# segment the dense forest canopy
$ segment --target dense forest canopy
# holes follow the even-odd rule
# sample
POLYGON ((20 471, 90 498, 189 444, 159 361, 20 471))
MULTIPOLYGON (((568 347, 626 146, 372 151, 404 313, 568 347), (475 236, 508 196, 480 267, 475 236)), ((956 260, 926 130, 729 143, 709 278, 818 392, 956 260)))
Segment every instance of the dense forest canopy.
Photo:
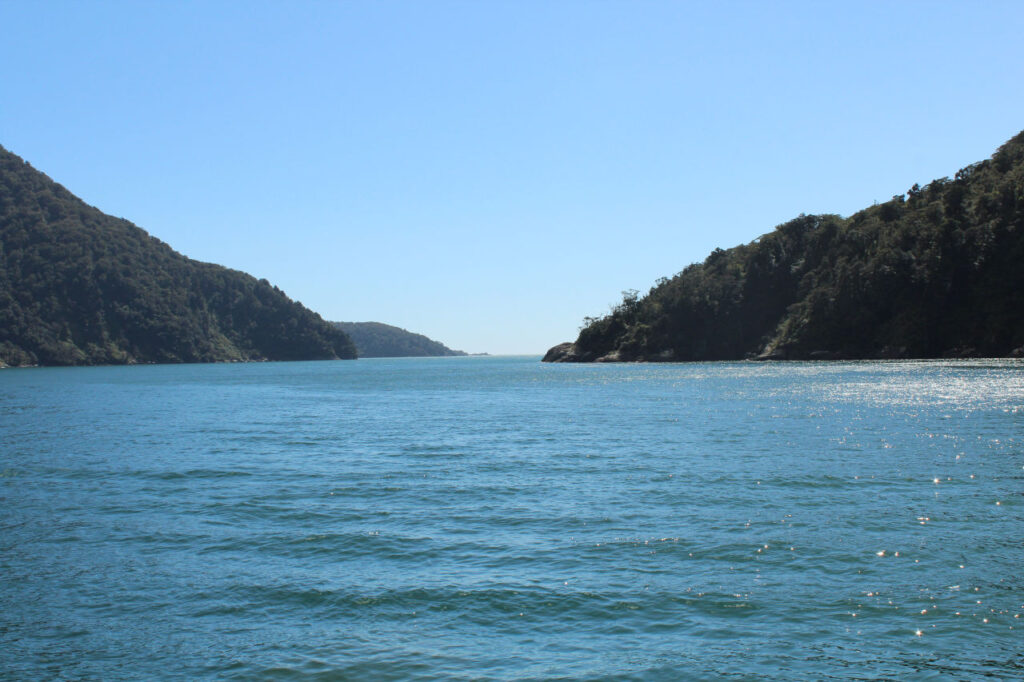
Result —
POLYGON ((465 352, 451 349, 446 346, 423 335, 414 333, 398 327, 377 322, 335 322, 334 324, 348 334, 355 344, 360 357, 425 357, 466 356, 465 352))
POLYGON ((643 298, 631 290, 608 316, 586 319, 576 342, 554 347, 544 359, 552 361, 726 360, 748 358, 919 358, 1024 355, 1024 131, 1003 145, 991 158, 960 170, 953 178, 940 178, 845 218, 835 215, 801 215, 746 245, 716 250, 704 261, 658 282, 643 298))
POLYGON ((128 221, 109 216, 86 204, 15 155, 0 146, 0 365, 63 365, 355 358, 356 352, 350 338, 266 281, 224 267, 188 259, 128 221))

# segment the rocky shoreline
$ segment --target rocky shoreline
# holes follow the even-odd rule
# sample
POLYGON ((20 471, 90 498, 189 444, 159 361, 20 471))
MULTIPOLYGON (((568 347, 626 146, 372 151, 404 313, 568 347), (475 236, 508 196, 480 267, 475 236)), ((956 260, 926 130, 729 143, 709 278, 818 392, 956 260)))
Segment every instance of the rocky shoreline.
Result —
MULTIPOLYGON (((908 354, 906 348, 895 348, 887 346, 878 350, 873 356, 851 357, 838 352, 823 350, 813 351, 809 353, 800 353, 778 349, 769 350, 757 355, 751 355, 741 358, 734 358, 733 361, 815 361, 929 359, 976 359, 993 356, 980 355, 974 348, 953 348, 936 357, 914 357, 908 354)), ((625 356, 620 349, 599 356, 580 350, 575 342, 564 342, 550 348, 542 358, 542 362, 551 363, 611 363, 688 362, 677 358, 672 350, 666 350, 652 356, 625 356)), ((993 357, 1019 359, 1024 358, 1024 346, 1012 350, 1005 355, 993 357)))

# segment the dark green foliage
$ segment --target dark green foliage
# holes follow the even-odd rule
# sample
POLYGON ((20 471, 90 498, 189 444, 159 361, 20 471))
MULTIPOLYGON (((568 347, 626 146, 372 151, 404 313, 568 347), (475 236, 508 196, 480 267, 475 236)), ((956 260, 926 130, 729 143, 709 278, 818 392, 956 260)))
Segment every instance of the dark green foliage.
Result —
POLYGON ((86 204, 15 155, 0 147, 0 362, 12 365, 59 365, 355 358, 355 348, 346 335, 265 281, 234 270, 188 259, 126 220, 113 218, 86 204))
POLYGON ((845 218, 833 215, 800 216, 749 244, 712 253, 702 264, 691 265, 670 279, 662 280, 641 300, 632 292, 605 318, 587 320, 567 360, 621 359, 723 360, 750 357, 808 358, 813 357, 877 358, 882 357, 1006 356, 1024 346, 1024 136, 1023 132, 1002 146, 992 158, 960 170, 953 179, 943 178, 845 218))
POLYGON ((466 356, 464 352, 450 349, 444 345, 425 336, 407 331, 398 327, 376 322, 336 322, 332 323, 348 334, 355 344, 360 357, 421 357, 466 356))

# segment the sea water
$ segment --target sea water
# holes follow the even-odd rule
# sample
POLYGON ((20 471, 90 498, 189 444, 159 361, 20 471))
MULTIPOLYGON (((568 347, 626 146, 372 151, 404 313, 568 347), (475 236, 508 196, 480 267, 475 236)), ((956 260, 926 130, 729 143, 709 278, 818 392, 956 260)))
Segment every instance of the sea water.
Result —
POLYGON ((0 371, 0 677, 7 679, 977 679, 1024 679, 1024 363, 1017 361, 544 365, 535 358, 439 358, 338 362, 27 369, 0 371))

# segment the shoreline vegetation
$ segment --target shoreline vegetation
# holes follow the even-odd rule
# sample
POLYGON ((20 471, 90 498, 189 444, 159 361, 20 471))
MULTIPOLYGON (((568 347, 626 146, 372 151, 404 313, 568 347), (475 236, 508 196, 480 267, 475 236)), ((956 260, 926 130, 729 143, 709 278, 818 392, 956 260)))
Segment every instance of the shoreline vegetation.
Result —
MULTIPOLYGON (((845 218, 837 215, 801 215, 747 244, 713 252, 706 259, 656 283, 645 296, 629 290, 607 316, 585 319, 576 341, 555 345, 543 357, 543 362, 645 362, 979 358, 1024 357, 1024 179, 1024 131, 1001 146, 991 158, 870 207, 845 218)), ((435 357, 464 355, 424 336, 382 323, 331 323, 287 296, 279 288, 242 272, 189 259, 135 225, 89 206, 19 157, 0 146, 0 367, 314 360, 365 357, 435 357)))
POLYGON ((266 281, 236 270, 187 258, 127 220, 110 216, 89 205, 14 154, 0 146, 0 366, 46 366, 354 359, 357 351, 349 336, 266 281))
POLYGON ((702 263, 692 264, 671 278, 661 278, 643 298, 637 291, 623 291, 623 299, 607 316, 585 319, 577 340, 552 346, 543 362, 673 362, 731 360, 816 360, 990 358, 1024 358, 1024 131, 1001 146, 990 159, 962 168, 952 179, 940 178, 844 218, 837 215, 801 215, 747 244, 725 250, 717 249, 702 263))
POLYGON ((464 351, 454 350, 439 342, 417 333, 411 332, 402 328, 378 322, 332 322, 332 324, 343 331, 353 340, 360 358, 413 357, 444 357, 467 356, 464 351))

